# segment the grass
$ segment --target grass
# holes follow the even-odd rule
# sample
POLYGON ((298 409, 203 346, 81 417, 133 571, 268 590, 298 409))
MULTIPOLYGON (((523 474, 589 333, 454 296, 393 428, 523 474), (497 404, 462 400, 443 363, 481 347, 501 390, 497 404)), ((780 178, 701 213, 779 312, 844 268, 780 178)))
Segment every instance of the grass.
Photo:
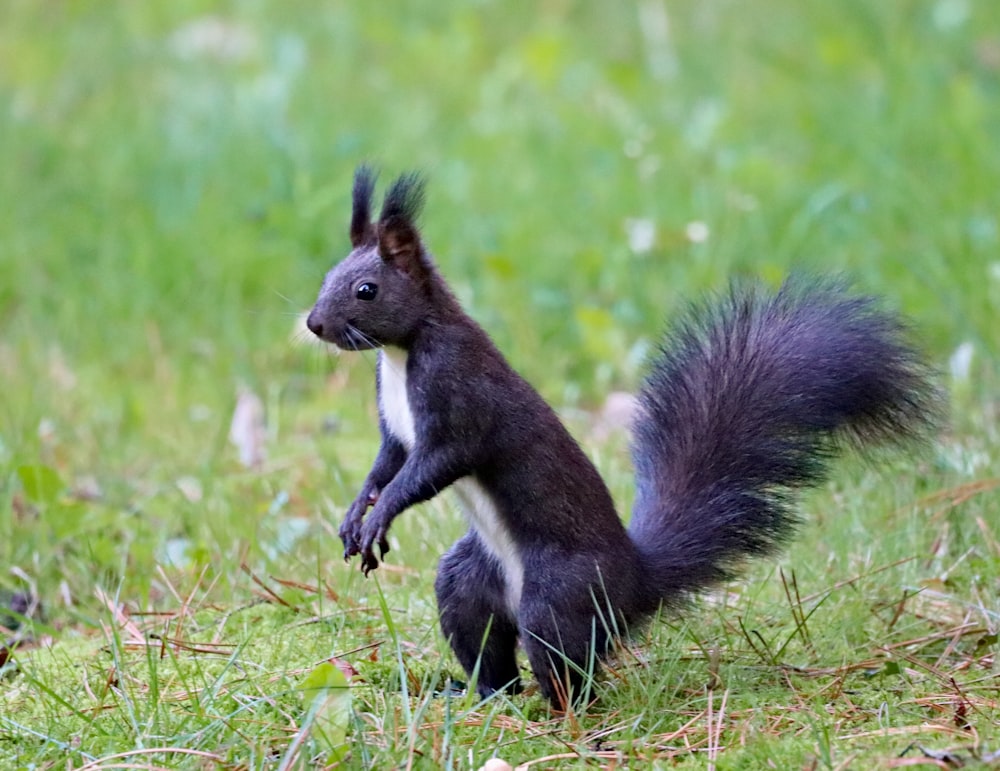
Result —
POLYGON ((337 759, 343 737, 352 767, 478 767, 494 754, 531 767, 882 767, 994 757, 1000 746, 996 652, 1000 577, 997 404, 1000 381, 1000 229, 1000 7, 984 1, 698 4, 442 3, 421 12, 404 3, 333 5, 78 2, 56 5, 11 0, 0 33, 0 558, 0 599, 39 598, 42 611, 0 620, 23 640, 0 678, 0 766, 15 768, 213 767, 272 768, 337 759), (345 253, 350 171, 361 159, 375 159, 389 173, 419 167, 431 178, 424 233, 457 292, 514 363, 567 418, 627 512, 632 493, 625 438, 594 431, 605 394, 634 386, 664 318, 681 303, 745 274, 776 282, 792 268, 844 272, 912 317, 951 394, 951 426, 923 456, 894 458, 876 468, 848 461, 803 505, 807 524, 787 555, 643 632, 601 679, 601 704, 585 714, 553 717, 536 694, 481 703, 445 688, 447 676, 463 677, 435 628, 433 564, 463 526, 446 496, 398 520, 390 563, 368 582, 340 561, 335 529, 376 451, 371 356, 336 356, 291 342, 296 315, 310 306, 325 269, 345 253), (262 419, 262 464, 247 469, 227 437, 241 393, 255 394, 262 419), (354 674, 347 695, 309 679, 328 658, 354 674))

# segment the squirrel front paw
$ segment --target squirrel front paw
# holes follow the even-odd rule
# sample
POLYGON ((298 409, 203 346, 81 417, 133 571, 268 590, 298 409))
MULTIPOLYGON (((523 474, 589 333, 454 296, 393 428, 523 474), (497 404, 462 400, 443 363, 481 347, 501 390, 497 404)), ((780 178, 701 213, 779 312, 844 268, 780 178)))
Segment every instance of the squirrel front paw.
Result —
POLYGON ((362 570, 365 576, 378 567, 380 561, 390 549, 387 539, 387 535, 390 519, 380 515, 376 510, 362 525, 360 533, 360 553, 362 560, 362 570), (374 556, 374 547, 377 543, 379 550, 379 559, 374 556))
POLYGON ((353 556, 361 552, 360 538, 363 519, 368 508, 372 506, 378 501, 379 491, 375 486, 363 491, 351 504, 339 529, 338 534, 344 545, 344 559, 348 560, 353 556))

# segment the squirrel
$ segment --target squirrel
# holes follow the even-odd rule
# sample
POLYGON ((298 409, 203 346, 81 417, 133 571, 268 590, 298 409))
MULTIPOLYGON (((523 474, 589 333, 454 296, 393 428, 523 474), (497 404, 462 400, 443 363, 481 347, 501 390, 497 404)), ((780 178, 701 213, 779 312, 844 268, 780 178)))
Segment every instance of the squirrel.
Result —
POLYGON ((423 244, 416 220, 424 202, 425 180, 418 174, 401 175, 387 189, 377 221, 371 217, 376 172, 362 165, 354 175, 349 255, 327 273, 306 323, 313 335, 344 350, 379 349, 376 382, 381 444, 374 463, 339 530, 346 561, 358 554, 366 577, 388 553, 387 532, 398 514, 450 487, 456 490, 470 529, 440 560, 435 584, 441 629, 480 696, 521 690, 515 647, 521 642, 542 694, 559 710, 589 695, 591 676, 616 640, 663 609, 676 609, 694 594, 730 578, 748 557, 773 554, 795 531, 794 492, 823 481, 830 461, 842 446, 874 447, 917 440, 932 429, 937 399, 929 367, 911 342, 907 323, 867 296, 854 296, 841 278, 790 278, 776 292, 735 284, 718 300, 690 307, 662 343, 638 393, 631 451, 636 475, 636 496, 630 522, 626 528, 597 469, 536 390, 511 367, 487 334, 461 307, 423 244))

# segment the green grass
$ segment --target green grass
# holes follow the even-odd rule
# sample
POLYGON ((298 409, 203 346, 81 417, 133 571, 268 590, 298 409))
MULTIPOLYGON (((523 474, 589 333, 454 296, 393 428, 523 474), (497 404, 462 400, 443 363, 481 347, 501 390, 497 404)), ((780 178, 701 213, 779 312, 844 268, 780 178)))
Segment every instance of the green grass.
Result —
POLYGON ((332 756, 302 683, 328 657, 352 665, 348 765, 476 768, 494 754, 536 768, 658 764, 662 767, 887 767, 926 751, 950 750, 966 759, 1000 751, 997 637, 1000 585, 997 400, 1000 389, 1000 5, 982 0, 891 2, 510 3, 366 4, 10 2, 0 26, 0 571, 0 599, 34 593, 43 609, 31 622, 0 618, 26 639, 0 677, 0 766, 275 768, 332 756), (296 315, 310 306, 324 271, 346 252, 350 172, 365 158, 391 173, 420 167, 431 179, 424 232, 450 282, 516 366, 571 422, 626 512, 633 493, 624 437, 597 437, 594 417, 608 391, 632 388, 670 310, 743 274, 775 283, 792 268, 844 272, 912 317, 951 394, 951 426, 923 456, 895 458, 876 468, 845 461, 825 488, 804 500, 807 525, 789 554, 643 632, 601 679, 601 703, 586 714, 554 718, 536 694, 484 703, 440 692, 448 675, 464 678, 437 632, 432 586, 435 560, 463 528, 447 495, 399 519, 389 564, 368 582, 341 561, 336 529, 376 450, 372 356, 337 356, 292 342, 296 315), (245 469, 227 436, 240 389, 256 393, 264 407, 266 462, 245 469), (637 220, 656 228, 648 252, 631 250, 627 230, 637 220), (951 375, 950 358, 962 343, 973 353, 969 370, 951 375), (689 237, 700 221, 708 239, 689 237))

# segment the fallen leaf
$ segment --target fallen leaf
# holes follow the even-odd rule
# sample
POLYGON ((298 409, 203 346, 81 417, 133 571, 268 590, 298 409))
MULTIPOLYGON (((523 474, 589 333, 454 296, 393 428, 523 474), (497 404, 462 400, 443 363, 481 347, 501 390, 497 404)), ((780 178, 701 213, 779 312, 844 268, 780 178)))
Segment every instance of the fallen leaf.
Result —
POLYGON ((238 450, 240 462, 248 468, 260 467, 266 458, 265 446, 266 434, 263 403, 258 396, 248 389, 240 388, 230 427, 229 438, 238 450))

